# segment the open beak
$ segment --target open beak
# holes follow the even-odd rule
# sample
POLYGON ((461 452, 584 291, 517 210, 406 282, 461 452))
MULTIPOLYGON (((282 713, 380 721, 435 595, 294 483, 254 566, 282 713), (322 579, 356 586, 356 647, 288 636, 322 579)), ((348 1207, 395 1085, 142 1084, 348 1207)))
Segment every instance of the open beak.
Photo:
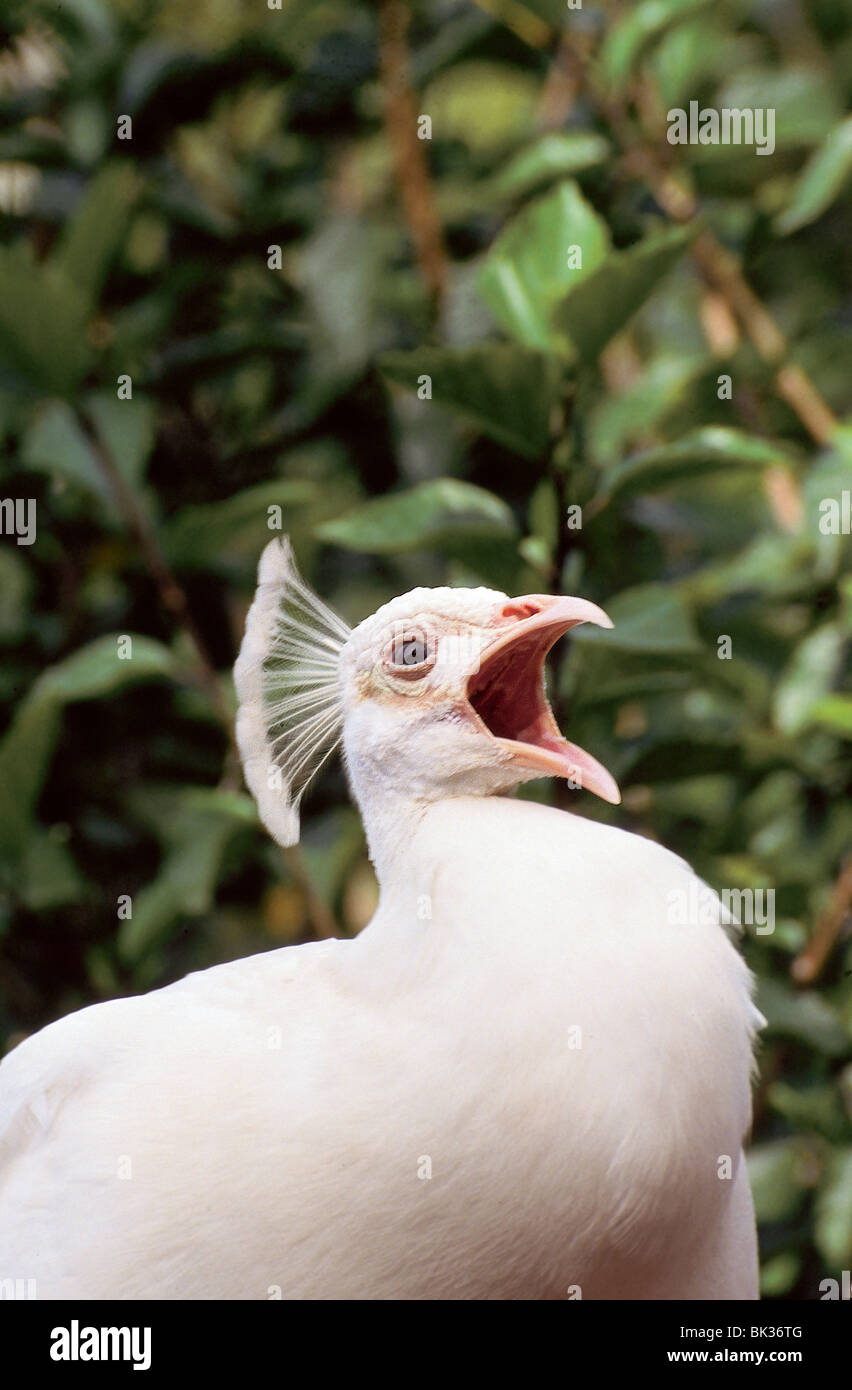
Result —
POLYGON ((611 774, 587 752, 563 738, 557 726, 545 693, 544 664, 548 652, 558 639, 576 625, 588 621, 608 629, 614 625, 602 609, 582 598, 544 595, 526 595, 503 606, 499 617, 507 626, 483 652, 478 669, 467 679, 467 703, 482 725, 520 764, 541 774, 565 777, 614 805, 621 801, 619 789, 611 774))

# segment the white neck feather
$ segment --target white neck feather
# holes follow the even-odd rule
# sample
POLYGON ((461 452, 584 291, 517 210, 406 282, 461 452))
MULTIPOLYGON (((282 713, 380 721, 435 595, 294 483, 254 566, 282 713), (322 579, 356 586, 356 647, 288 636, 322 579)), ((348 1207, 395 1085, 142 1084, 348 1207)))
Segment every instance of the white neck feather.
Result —
POLYGON ((353 797, 360 810, 367 840, 369 854, 382 889, 387 889, 403 875, 407 850, 419 822, 434 800, 434 795, 428 796, 425 789, 408 787, 401 791, 389 775, 386 779, 346 749, 345 764, 353 797))

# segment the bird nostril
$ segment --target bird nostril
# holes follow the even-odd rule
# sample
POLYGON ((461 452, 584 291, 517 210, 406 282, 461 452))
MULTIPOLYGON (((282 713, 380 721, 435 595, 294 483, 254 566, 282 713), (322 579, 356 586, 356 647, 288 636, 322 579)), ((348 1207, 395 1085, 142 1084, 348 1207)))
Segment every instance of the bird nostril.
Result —
POLYGON ((535 601, 527 600, 520 600, 508 604, 504 606, 501 613, 501 617, 521 619, 530 617, 541 611, 541 605, 535 601))

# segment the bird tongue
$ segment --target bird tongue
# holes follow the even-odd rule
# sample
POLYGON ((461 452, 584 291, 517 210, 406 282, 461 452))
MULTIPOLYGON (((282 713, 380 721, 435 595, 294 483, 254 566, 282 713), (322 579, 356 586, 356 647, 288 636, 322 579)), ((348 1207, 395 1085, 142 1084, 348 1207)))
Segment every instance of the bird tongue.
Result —
POLYGON ((617 805, 621 795, 611 774, 587 752, 564 738, 559 731, 545 694, 543 664, 548 651, 567 630, 587 620, 607 628, 613 625, 602 609, 584 599, 530 594, 503 607, 499 618, 511 624, 485 651, 478 670, 468 681, 468 702, 489 731, 523 766, 540 771, 542 775, 561 776, 617 805))

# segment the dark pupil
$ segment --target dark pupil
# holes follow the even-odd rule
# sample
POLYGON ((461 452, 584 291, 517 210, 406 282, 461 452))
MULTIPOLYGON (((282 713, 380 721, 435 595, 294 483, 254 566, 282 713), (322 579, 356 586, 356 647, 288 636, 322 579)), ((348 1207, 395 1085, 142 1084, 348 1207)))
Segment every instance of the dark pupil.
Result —
POLYGON ((415 666, 423 663, 426 658, 426 650, 425 643, 417 639, 409 639, 403 641, 397 649, 395 660, 397 665, 415 666))

